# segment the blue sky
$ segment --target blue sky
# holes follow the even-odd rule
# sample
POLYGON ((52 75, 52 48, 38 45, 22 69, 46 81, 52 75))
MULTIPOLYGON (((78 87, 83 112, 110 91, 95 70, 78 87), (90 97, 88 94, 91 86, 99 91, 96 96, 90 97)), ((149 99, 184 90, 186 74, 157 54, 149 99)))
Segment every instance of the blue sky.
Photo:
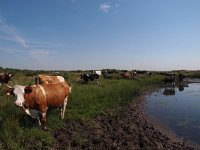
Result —
POLYGON ((200 69, 200 0, 0 0, 0 66, 5 67, 22 69, 47 70, 71 70, 104 69, 109 68, 120 69, 163 70, 169 70, 180 69, 195 70, 200 69))

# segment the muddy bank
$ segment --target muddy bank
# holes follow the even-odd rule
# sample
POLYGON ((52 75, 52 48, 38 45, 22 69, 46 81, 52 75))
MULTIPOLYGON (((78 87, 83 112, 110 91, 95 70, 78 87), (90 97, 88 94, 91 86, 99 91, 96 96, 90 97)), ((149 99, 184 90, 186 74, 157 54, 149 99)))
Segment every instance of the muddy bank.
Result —
POLYGON ((149 150, 162 149, 185 149, 189 150, 198 149, 198 148, 182 138, 179 138, 174 134, 170 131, 154 121, 147 116, 144 112, 142 103, 143 97, 141 96, 132 102, 127 106, 123 108, 118 112, 114 112, 110 110, 104 115, 99 115, 89 122, 80 120, 72 121, 68 120, 65 124, 66 126, 55 131, 54 134, 56 141, 52 148, 55 149, 102 149, 117 149, 121 150, 128 149, 145 149, 149 150))

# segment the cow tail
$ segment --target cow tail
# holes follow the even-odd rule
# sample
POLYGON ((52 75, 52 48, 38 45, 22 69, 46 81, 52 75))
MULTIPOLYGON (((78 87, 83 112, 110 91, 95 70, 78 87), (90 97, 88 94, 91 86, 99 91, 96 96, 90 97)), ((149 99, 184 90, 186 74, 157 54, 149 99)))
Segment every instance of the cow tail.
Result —
POLYGON ((72 87, 70 83, 70 81, 68 81, 69 91, 70 94, 72 90, 72 87))
POLYGON ((69 93, 73 92, 72 91, 72 87, 70 85, 69 87, 69 93))
POLYGON ((38 77, 35 77, 35 84, 38 85, 39 84, 39 80, 38 77))

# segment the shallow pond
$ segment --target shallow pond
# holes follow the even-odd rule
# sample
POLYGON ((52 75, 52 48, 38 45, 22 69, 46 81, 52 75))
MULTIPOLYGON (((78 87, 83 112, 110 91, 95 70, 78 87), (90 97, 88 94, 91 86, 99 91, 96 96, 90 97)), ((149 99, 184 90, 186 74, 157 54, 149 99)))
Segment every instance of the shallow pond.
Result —
POLYGON ((152 93, 145 98, 145 110, 149 115, 158 120, 165 125, 173 130, 177 135, 182 137, 188 140, 195 142, 200 145, 200 83, 190 83, 190 84, 179 87, 172 87, 162 88, 157 91, 152 93))

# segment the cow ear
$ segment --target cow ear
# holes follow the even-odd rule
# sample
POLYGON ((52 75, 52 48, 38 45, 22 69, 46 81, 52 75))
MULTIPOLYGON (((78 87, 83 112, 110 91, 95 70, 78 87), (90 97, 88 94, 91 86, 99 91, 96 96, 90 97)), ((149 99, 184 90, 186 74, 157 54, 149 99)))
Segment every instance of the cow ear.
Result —
POLYGON ((27 86, 27 88, 26 86, 24 90, 26 94, 28 94, 32 92, 32 87, 31 86, 27 86))
POLYGON ((9 86, 6 84, 3 85, 6 87, 6 95, 14 95, 14 91, 13 93, 14 90, 14 87, 9 86))
POLYGON ((14 91, 13 93, 14 89, 15 88, 11 89, 7 89, 6 91, 6 95, 14 95, 14 91))

